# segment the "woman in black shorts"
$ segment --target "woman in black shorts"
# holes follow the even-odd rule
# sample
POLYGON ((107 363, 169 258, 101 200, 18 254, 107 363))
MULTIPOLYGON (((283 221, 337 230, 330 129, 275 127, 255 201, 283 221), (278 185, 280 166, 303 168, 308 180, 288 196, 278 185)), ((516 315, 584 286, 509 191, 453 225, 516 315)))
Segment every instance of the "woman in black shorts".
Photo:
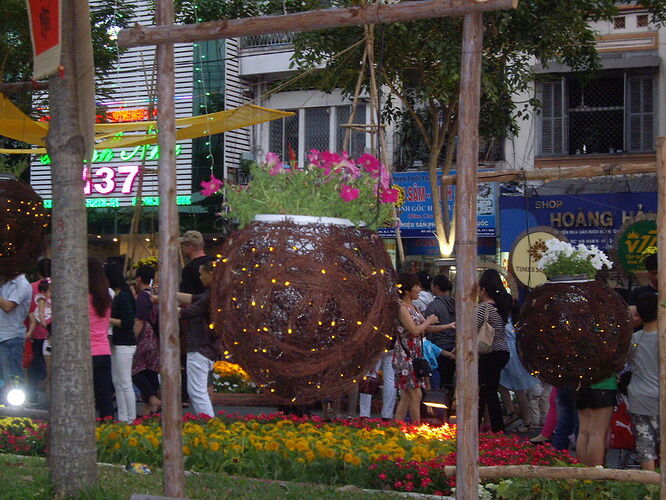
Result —
POLYGON ((576 443, 576 453, 579 461, 589 466, 604 465, 606 449, 606 436, 610 423, 613 409, 616 404, 617 388, 617 378, 614 373, 612 376, 588 387, 581 388, 576 393, 576 405, 579 417, 579 432, 576 443))

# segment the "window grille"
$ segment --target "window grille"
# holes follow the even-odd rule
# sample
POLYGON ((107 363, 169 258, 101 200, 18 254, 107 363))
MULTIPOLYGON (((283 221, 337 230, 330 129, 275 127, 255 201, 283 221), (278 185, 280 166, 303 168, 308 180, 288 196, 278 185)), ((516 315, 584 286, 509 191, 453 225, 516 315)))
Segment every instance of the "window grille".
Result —
POLYGON ((305 109, 305 124, 304 137, 305 153, 307 154, 310 150, 315 149, 322 151, 328 150, 330 147, 329 143, 330 133, 330 109, 327 107, 314 107, 305 109))
POLYGON ((636 19, 637 23, 637 27, 647 27, 648 25, 649 18, 647 14, 640 14, 642 15, 637 15, 636 19))
POLYGON ((654 99, 655 87, 653 75, 616 72, 586 82, 577 78, 565 78, 540 83, 538 87, 540 100, 542 104, 540 120, 540 135, 539 154, 544 155, 611 154, 626 152, 650 152, 655 150, 655 106, 654 99))
POLYGON ((269 141, 269 150, 279 155, 284 160, 288 160, 290 148, 297 156, 299 145, 299 125, 298 110, 288 110, 297 113, 292 116, 270 122, 269 141))
POLYGON ((619 16, 621 17, 617 17, 613 18, 613 22, 615 30, 616 29, 624 29, 626 26, 626 18, 623 16, 619 16))
MULTIPOLYGON (((351 106, 341 106, 336 108, 336 119, 337 123, 336 130, 336 150, 340 153, 343 149, 343 144, 347 128, 342 126, 350 121, 349 116, 351 112, 351 106)), ((352 157, 357 157, 363 154, 366 144, 366 133, 354 130, 352 130, 349 147, 348 145, 349 152, 352 157)), ((355 124, 367 124, 366 105, 357 105, 355 116, 351 122, 355 124)))

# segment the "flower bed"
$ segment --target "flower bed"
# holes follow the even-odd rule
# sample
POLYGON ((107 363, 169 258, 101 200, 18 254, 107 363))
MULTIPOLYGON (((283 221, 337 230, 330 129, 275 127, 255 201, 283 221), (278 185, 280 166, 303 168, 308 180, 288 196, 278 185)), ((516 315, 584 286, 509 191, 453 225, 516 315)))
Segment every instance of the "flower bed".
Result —
POLYGON ((218 361, 214 363, 213 374, 213 384, 215 392, 222 393, 256 394, 258 391, 256 384, 251 380, 249 375, 240 365, 225 361, 218 361))

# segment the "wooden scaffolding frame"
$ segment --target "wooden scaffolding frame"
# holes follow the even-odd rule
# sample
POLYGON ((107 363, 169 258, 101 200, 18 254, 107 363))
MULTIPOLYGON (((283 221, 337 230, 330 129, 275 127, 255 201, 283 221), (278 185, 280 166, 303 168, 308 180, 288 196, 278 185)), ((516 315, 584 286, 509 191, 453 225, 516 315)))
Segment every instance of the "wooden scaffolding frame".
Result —
MULTIPOLYGON (((157 0, 157 27, 138 26, 118 32, 118 42, 121 47, 157 45, 158 82, 157 89, 160 112, 158 118, 160 154, 159 164, 160 220, 159 247, 161 270, 160 319, 163 393, 164 477, 165 495, 175 497, 185 496, 180 413, 179 352, 176 303, 178 256, 178 215, 176 203, 176 184, 173 44, 242 36, 313 30, 356 25, 365 25, 450 16, 464 16, 456 182, 458 191, 456 202, 458 272, 456 296, 457 307, 458 399, 457 464, 454 470, 457 478, 456 499, 477 499, 479 477, 548 477, 590 479, 615 479, 661 483, 661 498, 666 500, 666 475, 639 471, 620 471, 574 468, 549 472, 537 467, 502 467, 484 468, 481 475, 478 463, 478 442, 476 316, 475 318, 477 266, 476 208, 478 133, 483 25, 481 16, 484 11, 515 8, 519 0, 429 0, 312 11, 294 14, 219 21, 188 25, 174 25, 173 0, 157 0)), ((659 246, 666 249, 666 168, 664 156, 664 138, 659 139, 657 167, 659 180, 659 246)), ((666 415, 666 309, 659 308, 661 380, 660 410, 662 415, 666 415)), ((660 253, 660 300, 666 300, 666 250, 660 253)), ((662 443, 666 441, 666 425, 661 426, 662 443)))

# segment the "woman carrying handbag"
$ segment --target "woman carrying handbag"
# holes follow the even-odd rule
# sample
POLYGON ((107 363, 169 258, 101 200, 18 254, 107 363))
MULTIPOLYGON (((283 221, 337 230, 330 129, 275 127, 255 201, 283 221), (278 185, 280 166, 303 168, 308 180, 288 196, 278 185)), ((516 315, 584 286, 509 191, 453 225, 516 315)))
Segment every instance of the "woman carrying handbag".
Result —
POLYGON ((427 364, 423 355, 423 336, 429 333, 439 333, 451 325, 436 325, 438 318, 433 314, 424 319, 413 303, 419 296, 421 289, 420 282, 417 276, 411 273, 401 273, 398 277, 398 289, 400 297, 399 320, 400 324, 397 330, 397 337, 394 350, 393 361, 396 388, 400 390, 400 399, 395 416, 396 420, 404 420, 408 410, 413 424, 420 424, 420 404, 422 396, 422 389, 426 389, 426 382, 429 374, 415 372, 415 367, 418 371, 420 365, 427 364))

